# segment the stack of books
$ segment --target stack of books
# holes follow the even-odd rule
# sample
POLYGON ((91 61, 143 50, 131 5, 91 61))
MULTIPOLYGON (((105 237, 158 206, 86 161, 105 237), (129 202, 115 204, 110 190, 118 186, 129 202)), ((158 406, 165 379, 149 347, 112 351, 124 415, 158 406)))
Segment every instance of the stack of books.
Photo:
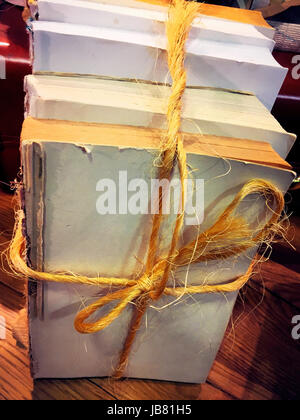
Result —
MULTIPOLYGON (((125 0, 103 1, 38 0, 38 20, 32 23, 32 50, 34 74, 26 78, 25 122, 23 127, 21 148, 24 179, 24 202, 29 261, 37 270, 67 272, 95 276, 136 278, 143 273, 153 216, 151 203, 152 181, 158 178, 157 154, 167 126, 166 113, 171 83, 167 68, 165 24, 169 13, 165 3, 125 0)), ((271 182, 285 193, 295 176, 285 159, 295 140, 295 136, 286 132, 269 113, 287 72, 272 57, 274 31, 257 12, 201 5, 187 44, 186 64, 188 79, 183 101, 182 130, 191 178, 197 187, 193 192, 192 212, 186 212, 184 232, 181 239, 182 246, 211 226, 246 183, 254 178, 261 178, 271 182)), ((134 343, 125 376, 198 383, 205 381, 225 333, 238 292, 187 296, 181 299, 165 296, 150 306, 134 343)), ((73 329, 74 315, 85 303, 108 292, 107 288, 46 283, 30 289, 30 329, 33 369, 35 378, 109 376, 115 366, 127 332, 132 308, 127 308, 107 329, 94 335, 82 336, 73 329)), ((257 250, 252 249, 238 256, 179 268, 170 278, 169 285, 193 285, 226 283, 246 272, 257 250)), ((238 210, 256 231, 271 217, 263 198, 255 195, 248 197, 238 210)), ((161 255, 168 249, 171 233, 165 225, 160 247, 161 255)))

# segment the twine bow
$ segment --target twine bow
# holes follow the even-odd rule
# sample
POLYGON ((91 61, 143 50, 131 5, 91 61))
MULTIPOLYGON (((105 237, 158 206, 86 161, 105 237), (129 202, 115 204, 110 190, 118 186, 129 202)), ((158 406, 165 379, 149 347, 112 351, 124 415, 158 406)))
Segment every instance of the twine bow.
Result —
MULTIPOLYGON (((61 283, 73 283, 98 286, 114 286, 120 289, 102 297, 79 312, 75 320, 75 327, 79 333, 89 334, 98 332, 109 326, 125 309, 129 304, 134 303, 135 312, 129 330, 115 375, 118 378, 122 376, 127 363, 131 347, 134 340, 144 314, 150 301, 159 299, 162 294, 171 296, 180 297, 188 294, 227 293, 239 290, 247 283, 252 272, 254 261, 245 274, 225 284, 211 285, 204 284, 195 286, 173 287, 162 287, 163 276, 170 262, 165 258, 160 259, 154 266, 151 271, 146 272, 139 278, 135 280, 126 278, 91 277, 69 274, 62 274, 39 272, 28 266, 26 262, 26 242, 23 232, 24 213, 20 209, 16 214, 16 221, 14 233, 9 250, 9 261, 13 272, 18 275, 22 274, 40 281, 47 281, 61 283), (85 321, 101 308, 114 301, 120 301, 108 314, 90 323, 85 321)), ((221 215, 213 226, 199 235, 192 241, 178 250, 173 260, 172 266, 174 270, 196 263, 225 259, 238 255, 266 240, 271 236, 276 226, 284 207, 284 199, 282 194, 274 185, 264 180, 255 179, 245 184, 232 202, 221 215), (272 209, 272 217, 268 222, 256 235, 241 216, 234 215, 240 204, 248 195, 258 194, 264 197, 267 208, 272 209)))
POLYGON ((159 175, 159 179, 170 179, 175 166, 178 165, 181 183, 181 210, 175 222, 168 254, 162 258, 159 254, 159 235, 164 217, 162 213, 162 191, 159 196, 159 213, 154 216, 144 274, 138 279, 101 277, 94 278, 71 274, 61 274, 41 272, 32 269, 26 262, 26 242, 23 232, 24 213, 20 209, 16 214, 16 223, 13 237, 9 250, 9 258, 12 271, 16 274, 22 274, 40 281, 45 281, 119 287, 119 289, 102 297, 79 312, 75 320, 75 327, 79 333, 89 334, 98 332, 109 326, 130 304, 134 304, 134 313, 115 374, 117 378, 122 376, 126 367, 131 348, 145 312, 150 302, 159 299, 163 294, 180 297, 187 294, 224 293, 238 291, 248 280, 252 272, 253 262, 245 275, 232 280, 229 284, 168 287, 167 284, 171 271, 197 263, 230 258, 256 246, 270 236, 284 208, 284 199, 282 193, 268 181, 255 179, 243 186, 240 191, 212 227, 197 236, 193 241, 178 249, 178 243, 184 222, 185 182, 188 176, 186 156, 180 131, 181 119, 182 98, 186 85, 186 72, 184 67, 185 45, 191 25, 199 10, 197 3, 180 0, 174 0, 170 8, 167 26, 169 72, 173 81, 167 114, 168 127, 166 135, 161 144, 159 175), (240 203, 251 194, 263 195, 267 207, 272 210, 272 217, 258 233, 254 233, 243 218, 236 214, 240 203), (119 302, 107 314, 92 322, 87 320, 101 308, 114 301, 119 302))

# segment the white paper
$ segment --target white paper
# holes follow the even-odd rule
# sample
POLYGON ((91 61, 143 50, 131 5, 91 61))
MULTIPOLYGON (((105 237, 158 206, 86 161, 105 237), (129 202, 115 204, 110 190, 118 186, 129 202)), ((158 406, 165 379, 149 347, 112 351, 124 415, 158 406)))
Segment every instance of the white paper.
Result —
MULTIPOLYGON (((100 28, 96 27, 63 23, 38 21, 33 23, 34 39, 33 45, 34 55, 33 69, 34 73, 45 72, 68 73, 88 75, 99 75, 113 77, 156 81, 161 83, 170 82, 167 65, 166 48, 166 37, 161 31, 154 28, 152 32, 141 32, 123 29, 100 28)), ((245 45, 241 42, 226 42, 216 41, 207 36, 196 35, 192 33, 187 43, 187 56, 185 64, 187 71, 187 85, 217 87, 252 92, 262 101, 267 108, 271 109, 273 105, 287 73, 287 69, 280 66, 273 57, 270 48, 253 45, 245 45)))

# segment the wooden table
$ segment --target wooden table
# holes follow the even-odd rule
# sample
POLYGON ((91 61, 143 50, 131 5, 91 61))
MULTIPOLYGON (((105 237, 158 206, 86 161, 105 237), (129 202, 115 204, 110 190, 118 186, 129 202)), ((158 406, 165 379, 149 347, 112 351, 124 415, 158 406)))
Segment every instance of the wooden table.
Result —
MULTIPOLYGON (((20 310, 26 303, 24 292, 24 283, 2 272, 0 276, 0 315, 6 318, 7 334, 6 340, 0 340, 0 399, 71 400, 141 400, 153 399, 162 400, 204 400, 208 399, 227 400, 241 399, 245 400, 262 399, 300 399, 300 340, 294 340, 291 334, 293 317, 300 314, 300 251, 300 218, 292 218, 295 239, 292 241, 297 250, 284 246, 276 246, 271 261, 264 263, 241 293, 235 308, 231 324, 228 329, 226 336, 208 379, 206 385, 180 384, 160 381, 124 380, 117 382, 107 379, 49 380, 39 380, 33 384, 30 376, 28 348, 15 340, 12 331, 20 310)), ((1 247, 4 249, 11 234, 13 221, 12 196, 0 192, 0 219, 1 247)))

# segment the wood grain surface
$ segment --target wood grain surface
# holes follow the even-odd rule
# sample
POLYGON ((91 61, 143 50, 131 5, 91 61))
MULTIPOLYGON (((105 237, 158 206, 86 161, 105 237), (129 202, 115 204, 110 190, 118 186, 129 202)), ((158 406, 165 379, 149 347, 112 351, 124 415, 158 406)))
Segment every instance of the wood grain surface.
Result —
MULTIPOLYGON (((5 340, 0 340, 0 399, 5 400, 21 399, 48 400, 296 400, 300 398, 300 341, 293 340, 291 334, 293 326, 291 322, 293 316, 300 314, 300 220, 295 217, 292 221, 295 250, 281 245, 276 245, 272 259, 263 264, 240 294, 227 333, 206 384, 202 385, 182 384, 159 381, 125 379, 120 381, 104 378, 97 378, 70 380, 38 380, 33 384, 30 374, 30 363, 28 345, 23 338, 26 321, 23 315, 18 323, 18 332, 14 337, 12 331, 21 310, 26 304, 26 284, 2 272, 0 276, 0 316, 6 317, 7 335, 5 340)), ((12 206, 12 197, 0 192, 0 216, 1 246, 4 250, 12 230, 13 217, 12 206)))

